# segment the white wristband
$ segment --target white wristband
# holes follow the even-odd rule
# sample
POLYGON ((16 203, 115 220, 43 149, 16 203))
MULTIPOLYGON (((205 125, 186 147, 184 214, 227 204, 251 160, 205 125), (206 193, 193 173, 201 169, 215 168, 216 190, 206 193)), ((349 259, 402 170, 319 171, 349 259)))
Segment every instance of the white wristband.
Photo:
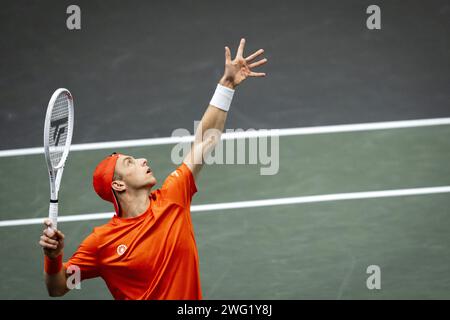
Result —
POLYGON ((229 110, 234 93, 235 90, 229 88, 218 84, 216 88, 215 92, 210 102, 210 105, 212 105, 216 107, 225 111, 229 110))

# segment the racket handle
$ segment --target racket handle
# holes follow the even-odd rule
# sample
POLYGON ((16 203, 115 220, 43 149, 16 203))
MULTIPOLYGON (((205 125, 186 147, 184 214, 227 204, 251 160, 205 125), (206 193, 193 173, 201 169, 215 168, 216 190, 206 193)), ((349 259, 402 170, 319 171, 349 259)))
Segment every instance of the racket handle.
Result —
POLYGON ((52 223, 52 228, 49 227, 49 229, 57 230, 57 225, 58 207, 58 203, 56 199, 56 202, 51 201, 50 203, 49 210, 49 217, 52 223))

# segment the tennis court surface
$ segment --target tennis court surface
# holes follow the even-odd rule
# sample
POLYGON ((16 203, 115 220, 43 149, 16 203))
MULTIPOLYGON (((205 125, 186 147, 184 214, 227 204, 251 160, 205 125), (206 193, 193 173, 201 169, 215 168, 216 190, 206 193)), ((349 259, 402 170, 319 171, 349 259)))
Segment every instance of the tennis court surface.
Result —
MULTIPOLYGON (((267 203, 257 207, 196 211, 192 213, 199 250, 202 285, 205 299, 304 299, 317 298, 332 299, 449 298, 450 284, 448 277, 449 254, 450 158, 450 125, 433 126, 367 131, 316 134, 280 137, 280 166, 278 175, 262 176, 258 173, 261 165, 218 165, 206 167, 197 182, 199 193, 194 197, 193 209, 208 204, 326 195, 331 195, 332 200, 317 199, 310 202, 281 205, 267 203), (447 187, 445 191, 430 189, 426 194, 394 195, 386 197, 382 194, 359 199, 333 200, 336 194, 438 187, 447 187), (366 268, 377 264, 381 270, 381 290, 368 290, 366 268)), ((0 227, 2 284, 1 299, 21 298, 38 299, 46 297, 41 264, 42 254, 37 242, 43 228, 39 224, 0 227)), ((43 154, 0 158, 3 179, 1 184, 2 220, 42 218, 47 212, 48 185, 43 154)), ((60 193, 62 216, 112 212, 111 207, 96 196, 91 187, 91 173, 97 162, 112 149, 71 152, 60 193)), ((175 167, 170 161, 171 145, 121 148, 124 153, 148 159, 160 183, 175 167)), ((70 255, 95 226, 107 221, 99 220, 61 222, 60 228, 66 235, 65 256, 70 255)), ((109 299, 110 295, 102 280, 82 282, 82 288, 67 295, 67 299, 109 299)))

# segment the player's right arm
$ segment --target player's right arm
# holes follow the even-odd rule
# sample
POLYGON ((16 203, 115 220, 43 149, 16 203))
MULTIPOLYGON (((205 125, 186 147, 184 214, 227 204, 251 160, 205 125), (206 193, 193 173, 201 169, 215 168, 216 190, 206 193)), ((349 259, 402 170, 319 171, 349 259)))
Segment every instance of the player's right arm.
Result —
MULTIPOLYGON (((39 242, 43 250, 46 257, 46 264, 50 264, 50 267, 57 265, 58 259, 62 259, 64 244, 64 235, 61 231, 57 230, 56 233, 48 228, 51 226, 51 220, 47 218, 44 222, 45 228, 39 242)), ((65 267, 62 265, 59 271, 55 273, 52 272, 48 273, 49 270, 44 270, 45 281, 49 295, 53 297, 63 296, 65 294, 70 290, 67 287, 67 275, 65 267)), ((45 269, 48 269, 47 265, 45 269)))

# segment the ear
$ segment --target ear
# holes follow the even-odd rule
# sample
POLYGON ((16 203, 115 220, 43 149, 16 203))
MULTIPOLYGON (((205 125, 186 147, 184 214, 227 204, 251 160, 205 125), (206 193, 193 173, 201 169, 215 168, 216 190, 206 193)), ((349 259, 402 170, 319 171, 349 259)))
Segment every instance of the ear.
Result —
POLYGON ((111 183, 111 186, 114 191, 121 192, 126 190, 126 186, 124 182, 120 180, 116 180, 111 183))

